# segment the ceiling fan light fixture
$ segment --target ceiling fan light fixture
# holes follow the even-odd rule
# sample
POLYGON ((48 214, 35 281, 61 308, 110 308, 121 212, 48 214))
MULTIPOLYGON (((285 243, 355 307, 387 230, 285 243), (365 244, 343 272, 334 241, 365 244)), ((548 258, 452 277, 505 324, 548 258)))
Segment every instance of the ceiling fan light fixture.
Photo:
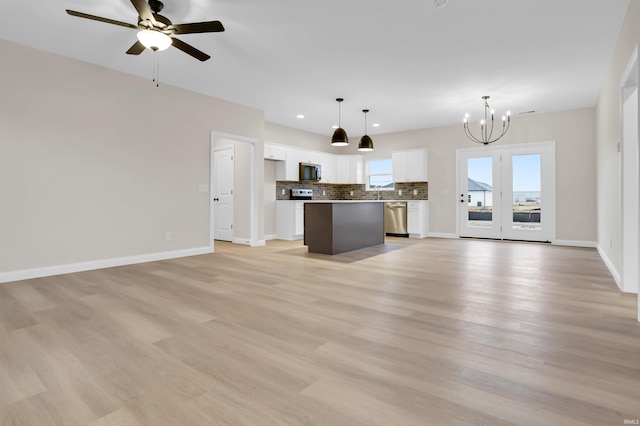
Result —
POLYGON ((159 31, 147 29, 138 32, 137 35, 138 40, 147 48, 154 51, 161 51, 165 50, 172 45, 172 39, 167 35, 159 31))

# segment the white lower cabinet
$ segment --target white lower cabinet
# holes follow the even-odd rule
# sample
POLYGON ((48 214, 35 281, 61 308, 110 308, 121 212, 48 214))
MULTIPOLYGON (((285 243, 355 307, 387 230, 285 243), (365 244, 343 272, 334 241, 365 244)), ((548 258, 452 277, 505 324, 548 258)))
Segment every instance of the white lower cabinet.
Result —
POLYGON ((407 231, 410 238, 425 238, 428 234, 429 223, 428 214, 428 201, 407 201, 407 231))
POLYGON ((287 240, 295 240, 302 239, 304 235, 304 201, 278 200, 276 203, 276 230, 277 238, 287 240))

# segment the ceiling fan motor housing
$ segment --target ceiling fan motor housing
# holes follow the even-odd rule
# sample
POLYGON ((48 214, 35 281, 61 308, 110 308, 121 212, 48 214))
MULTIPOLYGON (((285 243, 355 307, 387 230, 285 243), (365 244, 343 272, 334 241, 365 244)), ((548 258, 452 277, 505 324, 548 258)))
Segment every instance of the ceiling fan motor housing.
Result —
POLYGON ((164 5, 161 1, 157 0, 149 0, 148 3, 150 7, 153 12, 158 13, 163 9, 164 5))

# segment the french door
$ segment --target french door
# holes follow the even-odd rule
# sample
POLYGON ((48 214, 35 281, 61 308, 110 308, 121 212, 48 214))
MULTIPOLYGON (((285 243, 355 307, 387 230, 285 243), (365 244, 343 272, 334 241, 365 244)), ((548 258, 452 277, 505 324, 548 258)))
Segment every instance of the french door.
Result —
POLYGON ((458 227, 460 237, 466 237, 538 241, 554 241, 555 234, 555 143, 549 142, 458 150, 458 227))

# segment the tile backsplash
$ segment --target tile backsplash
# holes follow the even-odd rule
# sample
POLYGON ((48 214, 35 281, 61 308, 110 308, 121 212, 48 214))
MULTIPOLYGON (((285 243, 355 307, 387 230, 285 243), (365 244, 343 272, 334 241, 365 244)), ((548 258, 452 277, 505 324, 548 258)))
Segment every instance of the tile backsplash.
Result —
MULTIPOLYGON (((313 190, 313 200, 378 200, 378 191, 365 191, 365 184, 327 184, 315 182, 306 182, 276 181, 276 200, 290 200, 290 189, 299 188, 307 188, 313 190)), ((428 200, 428 182, 413 182, 411 183, 395 183, 395 190, 379 190, 380 200, 428 200), (399 191, 402 191, 402 195, 399 195, 399 191)))

